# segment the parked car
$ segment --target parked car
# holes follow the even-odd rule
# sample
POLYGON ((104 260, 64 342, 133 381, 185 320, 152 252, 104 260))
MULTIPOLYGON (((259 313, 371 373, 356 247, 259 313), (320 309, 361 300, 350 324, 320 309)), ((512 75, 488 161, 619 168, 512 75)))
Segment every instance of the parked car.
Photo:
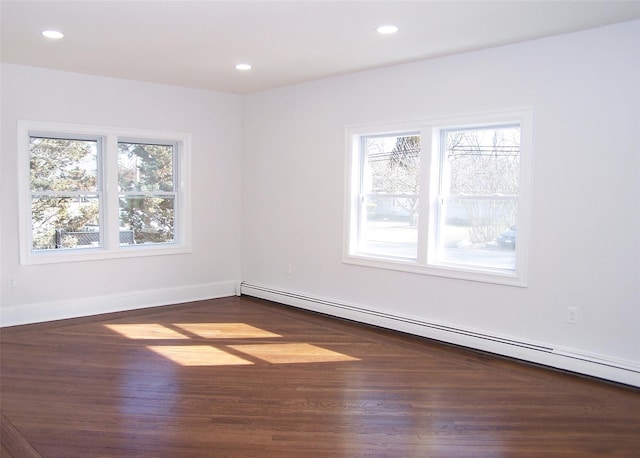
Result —
POLYGON ((516 243, 516 226, 512 226, 507 230, 498 235, 496 241, 500 247, 506 248, 515 249, 516 243))

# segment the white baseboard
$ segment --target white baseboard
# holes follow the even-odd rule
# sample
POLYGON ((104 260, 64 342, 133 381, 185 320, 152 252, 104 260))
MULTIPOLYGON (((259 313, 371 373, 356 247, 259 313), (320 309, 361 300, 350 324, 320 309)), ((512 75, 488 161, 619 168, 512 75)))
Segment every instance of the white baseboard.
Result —
POLYGON ((408 333, 441 341, 569 371, 629 385, 640 387, 640 362, 610 357, 568 348, 562 348, 549 344, 527 341, 507 336, 494 335, 478 330, 461 328, 452 324, 432 322, 323 298, 309 296, 300 293, 277 290, 254 284, 242 283, 242 294, 325 314, 408 333))
POLYGON ((56 301, 26 304, 9 306, 0 308, 0 327, 4 327, 94 315, 115 312, 131 310, 231 296, 239 294, 238 280, 221 282, 133 292, 102 296, 87 297, 56 301))

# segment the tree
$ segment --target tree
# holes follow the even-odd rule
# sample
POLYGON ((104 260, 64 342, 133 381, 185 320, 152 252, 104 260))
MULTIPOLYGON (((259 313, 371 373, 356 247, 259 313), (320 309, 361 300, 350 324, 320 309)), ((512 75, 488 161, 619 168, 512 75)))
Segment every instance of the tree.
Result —
MULTIPOLYGON (((33 249, 49 249, 56 248, 56 230, 70 232, 82 230, 87 224, 97 224, 99 209, 97 194, 97 141, 50 138, 30 137, 30 177, 32 196, 33 249)), ((76 246, 78 241, 68 239, 65 243, 66 247, 76 246)))
POLYGON ((368 161, 371 172, 371 183, 372 191, 382 194, 384 199, 393 199, 395 205, 405 210, 409 216, 409 221, 414 226, 417 222, 419 177, 420 163, 420 137, 416 135, 409 136, 398 136, 392 149, 388 152, 385 138, 368 139, 372 144, 368 145, 369 149, 368 161))
POLYGON ((172 145, 161 145, 130 143, 119 143, 119 170, 118 176, 120 193, 120 218, 122 226, 130 228, 134 233, 134 239, 136 243, 159 243, 174 240, 174 199, 172 194, 174 190, 173 149, 172 145))
POLYGON ((454 197, 458 197, 470 219, 470 238, 473 243, 486 243, 494 240, 500 232, 514 223, 517 204, 519 168, 520 133, 519 128, 497 128, 453 131, 447 132, 447 162, 450 170, 449 189, 443 191, 454 197))
MULTIPOLYGON (((100 226, 100 207, 98 187, 98 142, 94 140, 82 140, 30 137, 30 177, 32 196, 33 249, 49 249, 90 245, 98 240, 97 231, 100 226)), ((174 237, 174 193, 173 146, 130 143, 119 143, 118 176, 120 191, 120 211, 121 225, 130 228, 134 233, 135 243, 172 241, 174 237)))

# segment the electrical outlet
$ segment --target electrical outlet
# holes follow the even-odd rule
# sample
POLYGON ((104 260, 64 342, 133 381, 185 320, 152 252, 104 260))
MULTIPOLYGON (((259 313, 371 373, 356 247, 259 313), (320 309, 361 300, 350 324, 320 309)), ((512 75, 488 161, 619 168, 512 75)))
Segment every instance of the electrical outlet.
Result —
POLYGON ((287 275, 291 275, 292 271, 292 264, 290 263, 288 263, 286 267, 286 273, 287 275))
POLYGON ((578 318, 578 308, 576 307, 568 307, 567 310, 567 319, 566 321, 571 324, 577 324, 578 318))
POLYGON ((17 281, 16 277, 9 277, 8 282, 8 286, 11 288, 16 288, 17 286, 17 281))

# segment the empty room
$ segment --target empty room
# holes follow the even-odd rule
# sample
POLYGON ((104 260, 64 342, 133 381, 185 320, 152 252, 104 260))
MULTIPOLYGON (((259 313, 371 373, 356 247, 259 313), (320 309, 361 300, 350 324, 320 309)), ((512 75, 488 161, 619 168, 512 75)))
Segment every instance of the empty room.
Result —
POLYGON ((8 457, 383 457, 640 456, 640 1, 0 1, 0 154, 0 455, 8 457))

